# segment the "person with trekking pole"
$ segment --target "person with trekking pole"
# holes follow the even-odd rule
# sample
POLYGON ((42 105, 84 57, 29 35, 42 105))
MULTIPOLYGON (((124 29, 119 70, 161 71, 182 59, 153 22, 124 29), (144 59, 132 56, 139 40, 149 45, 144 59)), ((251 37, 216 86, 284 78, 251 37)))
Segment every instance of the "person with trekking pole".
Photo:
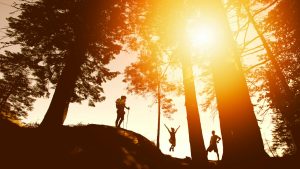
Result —
MULTIPOLYGON (((126 108, 128 111, 130 108, 126 106, 126 96, 121 96, 121 98, 119 98, 116 100, 117 116, 115 123, 115 126, 119 128, 121 125, 124 119, 125 111, 124 109, 126 108)), ((128 116, 127 117, 128 119, 128 116)))

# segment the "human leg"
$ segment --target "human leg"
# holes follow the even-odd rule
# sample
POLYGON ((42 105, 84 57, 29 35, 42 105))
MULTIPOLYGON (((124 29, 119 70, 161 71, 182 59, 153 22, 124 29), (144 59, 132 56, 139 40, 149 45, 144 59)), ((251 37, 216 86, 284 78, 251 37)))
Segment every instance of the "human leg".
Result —
POLYGON ((216 147, 215 146, 214 151, 217 155, 217 158, 219 162, 219 157, 218 148, 216 147))
POLYGON ((118 125, 118 127, 121 127, 121 125, 124 119, 124 114, 122 115, 120 115, 120 119, 118 125))
POLYGON ((118 127, 119 127, 119 124, 118 126, 120 118, 119 114, 118 114, 115 122, 115 126, 118 127))

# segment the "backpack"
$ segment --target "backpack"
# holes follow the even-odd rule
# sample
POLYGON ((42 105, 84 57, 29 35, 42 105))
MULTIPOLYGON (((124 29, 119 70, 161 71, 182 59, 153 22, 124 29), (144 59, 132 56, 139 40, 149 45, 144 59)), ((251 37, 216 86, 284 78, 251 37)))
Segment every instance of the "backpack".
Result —
POLYGON ((121 109, 121 99, 119 98, 114 102, 116 103, 116 107, 117 109, 121 109))

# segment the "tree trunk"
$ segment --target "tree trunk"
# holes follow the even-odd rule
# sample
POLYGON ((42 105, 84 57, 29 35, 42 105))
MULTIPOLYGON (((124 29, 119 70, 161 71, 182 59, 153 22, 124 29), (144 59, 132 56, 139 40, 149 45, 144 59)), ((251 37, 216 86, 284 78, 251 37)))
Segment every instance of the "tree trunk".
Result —
POLYGON ((202 130, 200 120, 196 96, 192 66, 191 62, 190 57, 187 57, 182 60, 182 68, 183 78, 185 97, 185 104, 186 108, 188 125, 191 155, 194 167, 206 166, 207 164, 207 156, 203 138, 202 130))
POLYGON ((46 127, 55 127, 63 125, 65 118, 66 118, 68 106, 71 98, 73 94, 76 82, 80 73, 81 67, 81 66, 84 62, 85 58, 84 46, 79 44, 83 44, 84 41, 81 41, 77 39, 76 43, 74 43, 74 45, 70 53, 72 54, 67 58, 67 60, 66 65, 63 70, 55 91, 49 107, 43 120, 41 124, 41 126, 46 127))
POLYGON ((213 63, 213 71, 214 83, 216 94, 219 113, 220 123, 223 140, 223 160, 226 162, 241 162, 254 160, 258 160, 266 157, 262 140, 259 127, 254 113, 245 79, 241 71, 235 67, 234 63, 227 63, 223 61, 217 62, 216 61, 213 63))
POLYGON ((160 119, 161 115, 161 96, 160 92, 161 94, 160 86, 161 88, 160 80, 158 80, 157 92, 158 96, 157 94, 158 100, 158 121, 157 136, 157 148, 160 149, 160 125, 161 119, 160 121, 161 117, 160 119))
POLYGON ((266 157, 260 132, 254 112, 246 82, 246 81, 241 68, 240 57, 236 48, 236 44, 233 38, 232 33, 227 18, 224 6, 221 0, 216 0, 206 1, 202 0, 200 1, 195 1, 199 7, 199 9, 203 9, 202 15, 208 15, 215 19, 220 29, 216 32, 219 37, 217 44, 219 50, 215 50, 214 58, 212 62, 214 84, 219 112, 220 124, 223 140, 223 162, 243 162, 260 159, 266 157))

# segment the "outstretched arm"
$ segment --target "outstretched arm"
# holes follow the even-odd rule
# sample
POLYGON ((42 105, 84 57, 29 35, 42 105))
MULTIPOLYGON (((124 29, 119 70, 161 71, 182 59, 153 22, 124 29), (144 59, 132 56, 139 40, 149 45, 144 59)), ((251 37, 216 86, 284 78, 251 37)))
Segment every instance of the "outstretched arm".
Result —
POLYGON ((169 132, 170 132, 169 128, 164 124, 164 125, 169 132))
POLYGON ((176 130, 175 129, 175 134, 177 131, 180 127, 180 124, 176 130))
POLYGON ((123 100, 122 103, 125 109, 126 108, 128 111, 130 108, 126 106, 126 100, 123 100))

